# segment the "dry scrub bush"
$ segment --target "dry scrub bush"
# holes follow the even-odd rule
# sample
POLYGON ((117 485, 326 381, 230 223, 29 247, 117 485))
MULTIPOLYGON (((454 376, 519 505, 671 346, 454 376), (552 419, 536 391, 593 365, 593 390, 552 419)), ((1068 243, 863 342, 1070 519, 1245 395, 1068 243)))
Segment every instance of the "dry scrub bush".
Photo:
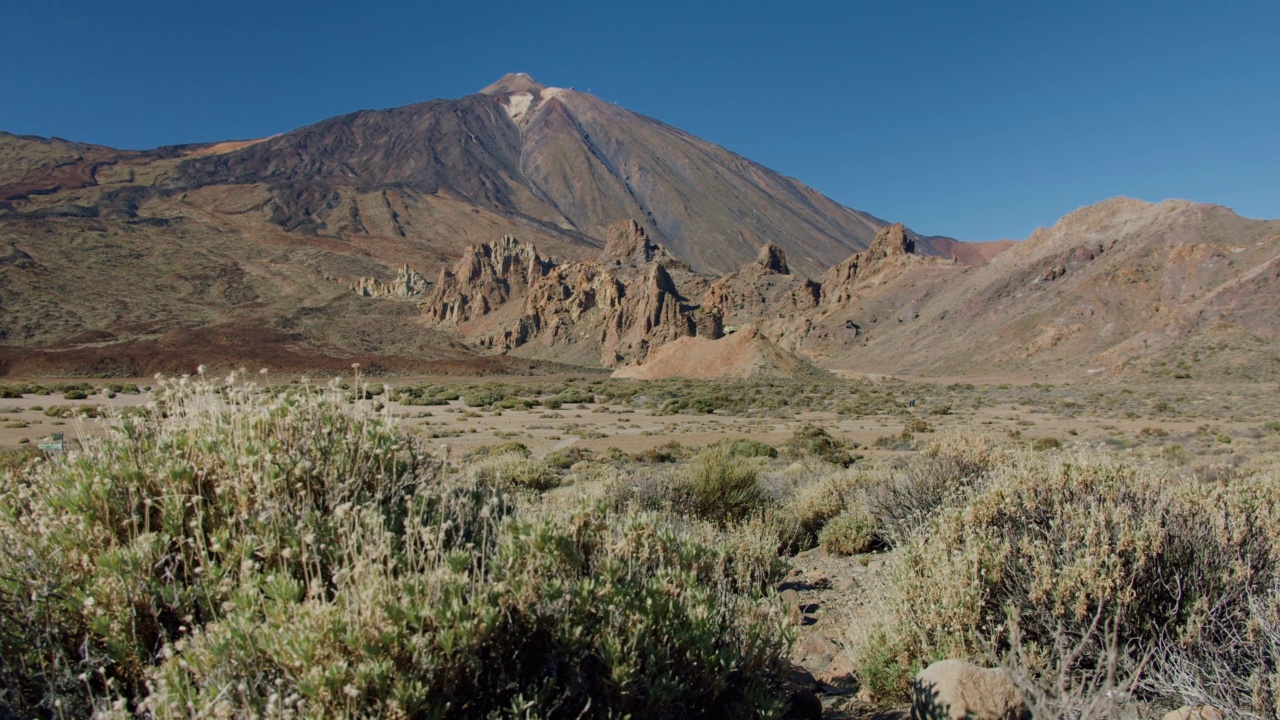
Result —
POLYGON ((558 486, 562 480, 556 470, 543 461, 514 452, 502 452, 478 459, 465 466, 465 473, 476 482, 484 484, 493 483, 502 485, 512 489, 523 489, 537 491, 545 491, 558 486))
POLYGON ((826 550, 835 555, 850 555, 868 552, 874 548, 878 540, 875 519, 861 509, 851 508, 843 511, 827 523, 821 531, 819 541, 826 550))
MULTIPOLYGON (((1055 639, 1065 637, 1085 645, 1076 655, 1085 660, 1070 669, 1086 684, 1106 670, 1086 662, 1107 656, 1100 644, 1106 635, 1087 631, 1099 614, 1110 623, 1117 650, 1125 655, 1144 654, 1155 644, 1192 648, 1216 642, 1212 632, 1218 617, 1247 625, 1250 597, 1265 595, 1275 575, 1275 544, 1280 535, 1280 491, 1272 474, 1235 478, 1229 483, 1177 483, 1153 465, 1128 457, 1083 450, 1073 452, 1012 454, 986 468, 986 479, 974 487, 962 504, 942 505, 933 518, 905 541, 893 566, 889 618, 865 637, 861 656, 863 683, 882 696, 904 696, 914 671, 943 656, 978 658, 992 646, 1008 648, 1010 623, 1015 616, 1028 674, 1038 678, 1062 660, 1054 656, 1055 639)), ((1249 677, 1258 670, 1237 665, 1231 670, 1249 677)))
POLYGON ((784 450, 793 457, 801 457, 810 456, 819 458, 827 462, 847 467, 858 459, 852 452, 853 448, 846 443, 833 438, 827 430, 811 423, 807 423, 794 432, 785 445, 784 450))
POLYGON ((862 500, 868 513, 876 519, 879 533, 890 543, 896 545, 906 540, 941 508, 954 506, 964 502, 972 488, 981 481, 992 468, 1008 460, 1005 451, 997 447, 987 438, 969 438, 961 436, 949 436, 930 444, 922 453, 909 459, 902 468, 882 472, 877 480, 867 482, 862 500))
POLYGON ((723 527, 743 521, 752 516, 761 514, 770 504, 770 498, 760 489, 759 460, 736 455, 728 445, 713 445, 702 450, 686 465, 670 471, 642 469, 614 484, 609 493, 615 507, 621 508, 631 506, 647 510, 663 510, 697 519, 716 523, 723 527))
POLYGON ((1280 580, 1274 570, 1270 591, 1256 595, 1256 588, 1236 586, 1230 595, 1212 606, 1205 607, 1192 633, 1167 633, 1153 646, 1150 665, 1139 684, 1143 689, 1159 696, 1178 698, 1181 704, 1213 706, 1225 713, 1227 717, 1258 720, 1280 719, 1280 580))
POLYGON ((768 717, 780 712, 779 680, 789 641, 780 613, 765 597, 781 570, 758 540, 665 522, 661 517, 586 507, 564 518, 516 517, 503 487, 472 477, 441 478, 426 453, 385 418, 349 408, 338 390, 260 395, 248 389, 171 382, 147 417, 121 420, 113 434, 64 460, 44 462, 0 480, 0 716, 86 717, 96 710, 105 716, 436 717, 537 714, 550 717, 616 713, 638 716, 768 717))
POLYGON ((778 538, 780 552, 792 554, 815 547, 825 526, 849 507, 857 495, 861 476, 847 470, 827 471, 819 473, 783 496, 780 505, 770 516, 774 531, 778 538))
POLYGON ((762 510, 768 501, 760 489, 759 464, 752 458, 742 457, 726 446, 712 446, 699 453, 686 470, 684 479, 675 489, 681 497, 677 504, 690 514, 701 519, 726 524, 740 521, 762 510))

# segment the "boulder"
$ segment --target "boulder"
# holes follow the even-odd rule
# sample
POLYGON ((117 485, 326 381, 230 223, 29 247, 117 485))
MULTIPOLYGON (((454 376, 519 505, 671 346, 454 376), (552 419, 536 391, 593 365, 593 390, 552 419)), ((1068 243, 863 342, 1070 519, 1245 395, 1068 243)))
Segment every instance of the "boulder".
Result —
POLYGON ((817 681, 809 671, 802 667, 793 665, 784 685, 788 693, 788 701, 786 710, 783 716, 784 720, 820 720, 823 714, 823 706, 816 692, 819 688, 817 681))
POLYGON ((856 674, 857 666, 846 652, 841 651, 835 655, 831 662, 817 674, 816 678, 820 684, 844 691, 851 691, 859 688, 856 674))
POLYGON ((920 672, 913 683, 911 716, 913 720, 1029 720, 1031 716, 1021 693, 1007 671, 1002 669, 985 669, 964 660, 950 659, 936 662, 920 672))

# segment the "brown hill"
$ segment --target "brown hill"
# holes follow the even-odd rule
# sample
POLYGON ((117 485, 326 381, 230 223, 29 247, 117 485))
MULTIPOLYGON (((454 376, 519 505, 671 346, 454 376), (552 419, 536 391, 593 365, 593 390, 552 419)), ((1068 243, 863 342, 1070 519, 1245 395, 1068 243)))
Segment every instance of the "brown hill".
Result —
POLYGON ((933 262, 917 263, 886 283, 855 283, 851 299, 816 320, 801 347, 827 367, 860 372, 902 372, 919 375, 973 375, 1067 379, 1125 371, 1155 372, 1162 375, 1188 374, 1189 368, 1176 369, 1184 357, 1201 357, 1201 372, 1259 378, 1280 377, 1280 329, 1273 317, 1280 302, 1280 221, 1248 221, 1221 207, 1173 200, 1155 204, 1121 197, 1078 210, 979 267, 933 262), (857 339, 848 338, 849 328, 856 328, 857 339))
POLYGON ((718 339, 699 337, 683 337, 667 343, 656 350, 641 364, 624 365, 613 372, 613 377, 654 380, 672 378, 705 379, 744 379, 754 377, 791 378, 819 373, 810 364, 793 354, 784 350, 763 336, 753 326, 718 339))

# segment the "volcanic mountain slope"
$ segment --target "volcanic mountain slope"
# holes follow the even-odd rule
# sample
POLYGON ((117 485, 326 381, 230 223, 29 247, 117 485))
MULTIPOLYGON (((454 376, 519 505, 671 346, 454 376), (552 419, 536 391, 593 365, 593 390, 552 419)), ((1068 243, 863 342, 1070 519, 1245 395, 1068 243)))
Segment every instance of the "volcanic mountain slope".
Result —
MULTIPOLYGON (((691 271, 727 271, 748 261, 769 241, 785 249, 794 265, 813 276, 868 243, 883 222, 825 199, 805 186, 690 135, 580 92, 543 86, 514 74, 473 96, 340 116, 277 137, 135 151, 0 133, 0 366, 21 355, 15 373, 38 357, 50 372, 103 371, 133 343, 149 343, 172 333, 216 334, 255 364, 287 350, 297 358, 337 359, 373 352, 416 358, 461 352, 420 324, 412 306, 355 304, 346 290, 412 301, 431 292, 423 277, 432 277, 475 244, 511 235, 565 261, 592 257, 603 244, 609 224, 632 217, 691 271), (277 338, 278 348, 255 360, 265 337, 277 338)), ((943 238, 919 241, 923 250, 952 249, 943 238)), ((145 368, 168 366, 160 357, 145 368)))
POLYGON ((764 242, 775 242, 789 252, 800 269, 814 274, 865 246, 884 222, 842 206, 795 181, 674 128, 574 90, 545 87, 522 75, 509 75, 480 93, 455 100, 438 100, 389 110, 363 111, 329 120, 238 150, 183 162, 174 181, 185 188, 266 183, 273 195, 270 219, 289 230, 361 233, 367 208, 361 197, 394 189, 413 197, 444 195, 528 224, 572 244, 603 237, 607 225, 634 217, 676 256, 703 272, 725 272, 750 259, 764 242))

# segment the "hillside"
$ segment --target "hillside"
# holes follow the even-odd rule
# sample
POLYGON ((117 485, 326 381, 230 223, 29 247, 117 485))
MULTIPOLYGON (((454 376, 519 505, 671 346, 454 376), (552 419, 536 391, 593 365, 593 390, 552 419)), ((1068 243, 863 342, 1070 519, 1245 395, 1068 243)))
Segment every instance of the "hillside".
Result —
POLYGON ((1207 378, 1274 379, 1280 376, 1279 328, 1273 310, 1280 305, 1280 221, 1248 220, 1223 207, 1178 201, 1155 203, 1118 198, 1078 210, 979 267, 922 263, 890 283, 864 283, 847 305, 820 318, 802 346, 830 368, 856 372, 896 372, 922 376, 995 375, 1026 379, 1079 379, 1093 375, 1132 372, 1173 379, 1196 372, 1207 378), (850 324, 862 329, 852 347, 839 337, 850 324))
MULTIPOLYGON (((611 246, 632 248, 620 256, 608 249, 597 258, 566 262, 539 255, 538 270, 512 283, 508 274, 471 261, 460 262, 450 277, 471 276, 470 285, 444 281, 424 306, 431 326, 462 343, 505 354, 619 367, 637 377, 698 376, 701 356, 710 364, 724 363, 718 340, 742 327, 780 353, 793 354, 825 369, 846 373, 1061 381, 1130 373, 1153 377, 1261 380, 1280 378, 1279 332, 1273 309, 1280 305, 1280 221, 1249 221, 1222 207, 1175 201, 1153 204, 1119 197, 1075 212, 979 266, 921 253, 914 235, 899 223, 882 229, 866 250, 853 254, 814 279, 794 271, 784 250, 769 244, 737 271, 718 277, 695 273, 632 224, 615 227, 611 246), (461 315, 450 308, 480 308, 461 315)), ((484 244, 469 255, 513 268, 494 248, 484 244)))
MULTIPOLYGON (((813 276, 868 244, 884 222, 837 204, 799 183, 662 123, 572 90, 546 87, 514 74, 474 95, 383 110, 355 112, 272 137, 135 151, 0 133, 0 373, 140 373, 187 368, 197 356, 218 364, 245 363, 283 369, 340 366, 381 357, 386 368, 417 369, 473 358, 473 351, 431 330, 414 305, 431 292, 429 280, 393 297, 394 302, 362 303, 350 293, 385 296, 404 272, 431 280, 474 245, 512 235, 566 261, 592 257, 605 244, 608 226, 631 218, 691 271, 714 276, 748 262, 768 242, 784 248, 796 268, 813 276)), ((922 252, 957 254, 947 238, 919 238, 922 252)))

